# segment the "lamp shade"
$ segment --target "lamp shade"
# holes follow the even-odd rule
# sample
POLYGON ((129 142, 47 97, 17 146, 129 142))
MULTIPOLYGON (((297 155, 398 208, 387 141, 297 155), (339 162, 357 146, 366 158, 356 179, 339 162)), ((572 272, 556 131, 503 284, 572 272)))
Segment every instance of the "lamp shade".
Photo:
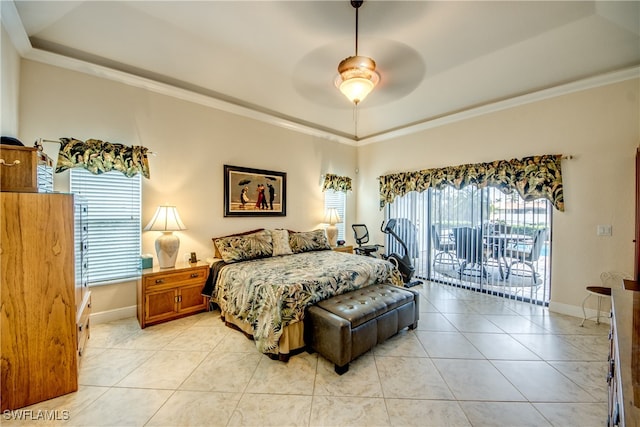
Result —
POLYGON ((323 222, 332 225, 339 223, 343 222, 342 221, 336 208, 330 208, 326 211, 325 215, 324 220, 323 222))
POLYGON ((376 63, 370 58, 362 56, 353 56, 345 59, 339 64, 338 69, 339 75, 336 77, 335 84, 339 89, 352 103, 357 104, 366 98, 369 93, 374 89, 380 79, 379 74, 375 71, 376 63))
POLYGON ((160 268, 174 268, 180 243, 179 238, 172 233, 175 231, 186 230, 186 227, 180 218, 177 210, 175 206, 165 205, 161 205, 157 209, 153 217, 144 229, 146 231, 163 231, 162 235, 157 238, 155 242, 155 246, 160 268))
POLYGON ((181 219, 175 206, 165 205, 160 205, 157 209, 153 217, 143 230, 148 231, 178 231, 187 229, 181 219))

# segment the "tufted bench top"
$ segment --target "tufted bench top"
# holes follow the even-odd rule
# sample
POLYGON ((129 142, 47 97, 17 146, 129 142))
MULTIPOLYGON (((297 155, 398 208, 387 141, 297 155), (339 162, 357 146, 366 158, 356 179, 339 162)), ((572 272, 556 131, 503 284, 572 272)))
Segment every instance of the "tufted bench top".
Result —
POLYGON ((332 297, 332 298, 318 302, 317 306, 334 314, 350 322, 353 329, 362 324, 387 312, 414 300, 414 293, 396 286, 380 284, 371 286, 332 297))

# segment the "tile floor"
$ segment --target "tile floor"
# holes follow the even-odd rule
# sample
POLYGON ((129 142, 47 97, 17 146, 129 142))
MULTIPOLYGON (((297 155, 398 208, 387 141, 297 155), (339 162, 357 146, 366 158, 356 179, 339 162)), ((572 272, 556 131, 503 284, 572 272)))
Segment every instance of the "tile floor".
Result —
POLYGON ((330 363, 316 354, 302 353, 284 364, 258 353, 253 343, 240 333, 224 326, 217 312, 204 313, 141 330, 134 318, 94 326, 80 373, 80 391, 32 406, 29 421, 20 422, 3 413, 2 425, 138 426, 288 426, 568 426, 593 427, 606 425, 606 372, 608 325, 588 322, 581 328, 580 319, 554 314, 543 308, 439 284, 426 284, 416 287, 422 295, 418 330, 404 331, 353 362, 345 376, 336 376, 330 363), (56 419, 32 421, 38 414, 56 419))

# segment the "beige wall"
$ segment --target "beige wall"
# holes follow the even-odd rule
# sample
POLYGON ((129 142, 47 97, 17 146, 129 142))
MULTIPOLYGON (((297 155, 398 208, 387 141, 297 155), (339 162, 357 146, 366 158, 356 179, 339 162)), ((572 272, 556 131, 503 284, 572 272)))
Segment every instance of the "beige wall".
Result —
MULTIPOLYGON (((640 143, 640 80, 632 80, 541 101, 465 120, 385 142, 360 147, 358 151, 358 176, 356 187, 358 198, 357 219, 368 224, 380 224, 384 214, 378 209, 377 177, 389 173, 521 157, 536 154, 563 154, 575 156, 572 160, 562 161, 566 212, 553 212, 552 282, 551 309, 578 315, 586 284, 598 282, 598 275, 605 270, 619 270, 633 272, 634 236, 635 166, 634 159, 636 148, 640 143), (611 237, 596 236, 597 224, 611 224, 614 230, 611 237)), ((379 232, 376 238, 381 241, 382 237, 379 232)))
MULTIPOLYGON (((356 147, 312 137, 203 106, 103 79, 35 62, 23 60, 20 93, 21 126, 19 135, 29 142, 40 137, 55 140, 61 137, 93 138, 148 147, 157 154, 150 158, 151 180, 143 180, 143 226, 150 220, 158 204, 166 202, 175 203, 188 230, 178 233, 181 243, 178 260, 182 260, 185 253, 195 251, 202 260, 213 254, 212 237, 259 227, 307 230, 321 227, 324 200, 321 188, 321 175, 326 172, 352 176, 356 159, 356 147), (287 172, 287 217, 247 218, 224 218, 223 213, 223 164, 287 172)), ((94 312, 135 305, 135 296, 129 284, 93 288, 94 312)), ((154 253, 153 245, 158 232, 143 232, 143 253, 154 253)), ((349 195, 347 211, 352 221, 355 214, 355 198, 349 195)), ((63 191, 67 185, 63 176, 56 176, 56 187, 63 191)))
POLYGON ((0 100, 0 135, 5 136, 18 137, 18 107, 20 64, 20 58, 5 29, 0 24, 0 40, 1 44, 0 51, 0 73, 2 76, 0 88, 0 100))
MULTIPOLYGON (((196 251, 202 259, 212 254, 211 237, 261 226, 312 229, 320 226, 323 198, 320 188, 320 176, 327 172, 355 177, 355 191, 348 196, 349 231, 351 221, 365 222, 375 231, 383 216, 378 208, 377 177, 385 173, 550 153, 571 154, 575 159, 563 162, 566 212, 554 214, 552 290, 552 309, 578 315, 585 284, 595 282, 602 270, 632 270, 634 219, 634 154, 640 139, 639 80, 634 80, 566 95, 473 118, 387 141, 357 148, 305 135, 142 89, 30 61, 23 60, 20 75, 20 138, 29 141, 40 137, 50 139, 71 136, 82 139, 99 138, 115 142, 145 145, 158 154, 151 158, 151 180, 145 180, 143 188, 143 225, 149 220, 157 205, 164 202, 175 203, 189 229, 179 234, 182 243, 179 260, 185 252, 196 251), (224 218, 222 210, 222 167, 226 164, 288 172, 288 215, 284 218, 224 218), (598 237, 595 232, 597 224, 612 224, 613 237, 598 237)), ((107 311, 135 305, 135 296, 131 283, 94 288, 94 311, 107 311)), ((153 252, 154 233, 146 231, 143 235, 143 252, 153 252)), ((64 175, 58 178, 57 188, 65 189, 64 175)))

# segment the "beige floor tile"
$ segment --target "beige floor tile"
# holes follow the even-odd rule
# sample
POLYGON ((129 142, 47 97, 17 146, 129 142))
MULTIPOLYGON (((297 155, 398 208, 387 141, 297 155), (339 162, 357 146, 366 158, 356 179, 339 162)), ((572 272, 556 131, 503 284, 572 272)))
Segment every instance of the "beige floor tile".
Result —
POLYGON ((349 397, 314 396, 309 426, 345 426, 358 427, 391 426, 387 412, 384 399, 379 398, 349 397))
POLYGON ((452 427, 469 427, 471 426, 459 403, 455 401, 425 400, 395 399, 385 399, 390 420, 392 426, 439 427, 445 426, 452 427))
POLYGON ((197 326, 193 326, 181 332, 162 349, 165 350, 199 351, 204 351, 208 352, 214 349, 230 331, 221 328, 217 328, 197 326))
MULTIPOLYGON (((592 334, 595 330, 589 327, 580 327, 581 320, 575 317, 549 312, 548 315, 542 316, 534 316, 531 318, 532 322, 536 323, 552 333, 559 334, 574 334, 578 335, 583 334, 592 334)), ((603 331, 608 331, 608 326, 601 324, 600 326, 603 331)))
POLYGON ((485 333, 464 333, 464 335, 487 359, 518 360, 539 360, 539 357, 510 336, 505 334, 485 333))
POLYGON ((309 354, 305 352, 290 358, 288 362, 273 360, 267 357, 262 357, 259 362, 247 387, 247 391, 251 393, 309 395, 313 395, 314 383, 316 374, 317 354, 309 354))
POLYGON ((254 353, 258 352, 255 341, 248 338, 242 333, 236 330, 226 327, 230 331, 222 339, 215 349, 216 352, 241 352, 254 353))
POLYGON ((450 332, 457 332, 457 330, 446 318, 443 314, 439 313, 421 313, 417 329, 418 331, 423 330, 429 331, 450 332))
POLYGON ((608 370, 608 362, 604 361, 598 362, 549 362, 553 367, 586 391, 598 401, 602 402, 606 402, 608 397, 608 390, 606 381, 603 381, 607 374, 608 370))
POLYGON ((385 399, 386 398, 431 399, 454 399, 447 385, 430 359, 424 358, 382 357, 376 357, 376 362, 385 399))
POLYGON ((593 354, 588 352, 588 354, 569 343, 564 336, 548 334, 511 334, 511 336, 537 355, 542 359, 550 361, 560 361, 564 360, 583 361, 589 361, 593 354))
POLYGON ((584 402, 586 403, 595 402, 595 399, 588 393, 546 362, 544 361, 494 361, 493 363, 500 372, 507 377, 512 384, 531 402, 584 402))
POLYGON ((163 328, 152 326, 129 335, 124 339, 113 344, 110 348, 148 350, 159 350, 163 348, 174 339, 183 328, 163 328))
POLYGON ((601 427, 606 425, 607 421, 607 403, 534 403, 534 405, 554 427, 601 427))
POLYGON ((77 392, 71 393, 52 399, 47 400, 27 407, 11 411, 2 412, 0 425, 8 427, 21 426, 62 426, 71 425, 83 409, 87 407, 110 389, 106 387, 80 386, 77 392))
POLYGON ((434 307, 440 312, 446 314, 461 314, 476 313, 473 307, 473 303, 462 299, 453 298, 451 299, 446 299, 432 300, 431 302, 434 307))
MULTIPOLYGON (((189 425, 332 425, 511 426, 544 425, 589 427, 603 425, 606 418, 606 363, 608 326, 588 322, 580 329, 580 319, 551 313, 546 308, 439 284, 428 283, 412 288, 421 294, 420 322, 416 331, 405 330, 350 363, 350 370, 342 376, 335 374, 333 364, 317 354, 300 353, 284 364, 258 352, 254 343, 241 333, 223 325, 218 311, 201 313, 141 330, 135 317, 93 326, 80 374, 80 382, 106 386, 81 386, 79 391, 31 407, 69 412, 69 420, 40 422, 36 425, 159 425, 167 427, 189 425), (544 397, 545 401, 532 404, 527 401, 544 397), (559 399, 560 403, 549 403, 549 399, 559 399)), ((2 419, 6 426, 34 424, 2 419)))
POLYGON ((503 331, 507 333, 536 334, 534 333, 541 334, 547 332, 544 328, 532 322, 529 318, 518 315, 485 315, 486 318, 497 326, 503 331))
POLYGON ((245 393, 241 399, 231 417, 228 426, 272 426, 276 427, 285 426, 304 426, 308 425, 312 403, 312 396, 281 395, 251 394, 245 393))
POLYGON ((166 351, 162 350, 157 352, 142 365, 134 370, 128 375, 118 382, 116 386, 123 387, 153 388, 162 389, 177 389, 202 361, 207 356, 207 352, 166 351))
POLYGON ((403 329, 397 334, 386 341, 376 346, 372 350, 375 356, 395 356, 418 357, 427 357, 427 354, 414 332, 413 330, 403 329))
POLYGON ((609 353, 610 344, 609 343, 608 335, 601 334, 599 335, 564 335, 563 337, 568 343, 582 351, 583 355, 590 360, 599 360, 606 361, 609 353))
POLYGON ((79 383, 84 385, 105 386, 111 386, 122 380, 126 376, 136 369, 152 356, 157 351, 153 350, 117 349, 105 349, 98 354, 94 355, 89 354, 83 362, 79 377, 79 383))
POLYGON ((456 329, 462 332, 473 332, 494 333, 498 333, 502 332, 497 326, 488 320, 482 315, 478 314, 456 313, 448 313, 444 315, 450 323, 453 324, 456 329))
POLYGON ((439 332, 417 331, 416 336, 422 344, 430 357, 437 358, 479 359, 485 358, 471 342, 460 332, 439 332))
POLYGON ((537 410, 534 406, 529 403, 509 402, 461 402, 460 404, 474 427, 493 427, 500 426, 523 427, 542 427, 551 425, 537 410))
POLYGON ((176 391, 163 405, 145 426, 161 426, 165 427, 170 426, 192 427, 199 426, 226 426, 242 395, 241 393, 202 392, 193 391, 176 391))
POLYGON ((211 352, 181 385, 179 389, 183 390, 204 391, 235 392, 243 392, 251 379, 255 371, 260 360, 267 357, 257 352, 257 350, 252 353, 221 353, 211 352))
POLYGON ((349 370, 342 375, 335 374, 334 364, 321 357, 318 358, 317 373, 315 378, 314 395, 346 396, 367 397, 383 397, 382 389, 377 369, 375 360, 372 354, 369 353, 361 356, 349 364, 349 370))
POLYGON ((76 426, 114 426, 118 427, 133 426, 143 426, 156 412, 172 394, 173 390, 138 389, 134 388, 111 388, 78 414, 78 416, 71 419, 69 425, 76 426))
POLYGON ((457 400, 513 401, 522 401, 526 399, 523 396, 489 361, 483 360, 439 359, 434 359, 433 361, 444 380, 457 400))

